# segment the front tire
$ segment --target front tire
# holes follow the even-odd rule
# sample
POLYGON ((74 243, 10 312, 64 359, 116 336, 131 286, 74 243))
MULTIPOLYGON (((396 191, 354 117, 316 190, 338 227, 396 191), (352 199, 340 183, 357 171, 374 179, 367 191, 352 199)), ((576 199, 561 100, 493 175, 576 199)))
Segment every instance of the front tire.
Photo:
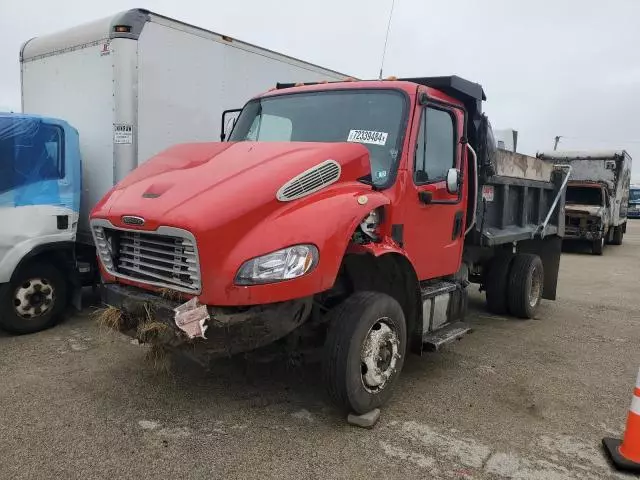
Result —
POLYGON ((0 299, 0 328, 12 334, 28 334, 38 332, 54 325, 66 307, 67 301, 67 292, 65 279, 60 271, 52 265, 47 263, 32 263, 23 267, 15 274, 11 281, 5 288, 0 299))
POLYGON ((603 253, 604 248, 605 244, 605 237, 603 234, 602 238, 593 241, 592 246, 592 254, 595 255, 602 255, 603 253))
POLYGON ((356 292, 342 303, 329 312, 329 327, 324 349, 323 368, 324 380, 330 397, 340 407, 362 415, 385 404, 392 395, 392 390, 403 366, 406 349, 407 338, 405 317, 400 304, 394 299, 386 294, 374 292, 356 292))

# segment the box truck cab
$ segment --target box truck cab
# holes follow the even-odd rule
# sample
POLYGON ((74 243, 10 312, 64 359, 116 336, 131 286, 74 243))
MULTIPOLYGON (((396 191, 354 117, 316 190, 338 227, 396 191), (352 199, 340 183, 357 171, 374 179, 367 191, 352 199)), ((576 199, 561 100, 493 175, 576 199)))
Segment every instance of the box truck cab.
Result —
POLYGON ((490 310, 528 318, 535 315, 542 297, 554 299, 560 254, 566 173, 539 159, 495 149, 488 123, 481 110, 484 93, 480 85, 455 77, 431 77, 395 81, 357 81, 281 86, 246 103, 227 142, 182 144, 171 147, 143 164, 98 203, 90 216, 103 274, 105 303, 121 311, 116 329, 163 349, 185 348, 193 355, 224 356, 256 349, 286 336, 290 345, 302 344, 309 338, 324 340, 324 376, 331 395, 339 405, 363 414, 388 400, 408 352, 439 347, 462 336, 471 328, 464 320, 467 286, 473 281, 484 285, 490 310))
POLYGON ((52 325, 66 306, 70 291, 67 285, 70 270, 74 269, 74 256, 81 187, 81 170, 78 132, 64 120, 16 113, 0 113, 0 327, 14 333, 30 333, 52 325))

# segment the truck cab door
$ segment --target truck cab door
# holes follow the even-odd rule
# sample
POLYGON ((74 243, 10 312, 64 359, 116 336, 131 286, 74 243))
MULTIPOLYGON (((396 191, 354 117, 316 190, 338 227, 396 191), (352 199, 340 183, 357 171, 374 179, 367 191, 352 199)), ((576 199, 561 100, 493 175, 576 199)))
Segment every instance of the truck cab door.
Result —
POLYGON ((415 137, 411 143, 409 163, 413 166, 412 181, 408 182, 405 209, 406 220, 405 227, 405 247, 416 268, 419 280, 435 278, 456 273, 460 267, 464 237, 466 195, 462 183, 463 161, 463 145, 459 142, 463 135, 464 113, 460 108, 437 103, 420 106, 414 116, 414 122, 418 121, 415 137), (459 178, 457 192, 447 187, 447 175, 457 174, 459 178), (457 172, 449 171, 457 168, 457 172))

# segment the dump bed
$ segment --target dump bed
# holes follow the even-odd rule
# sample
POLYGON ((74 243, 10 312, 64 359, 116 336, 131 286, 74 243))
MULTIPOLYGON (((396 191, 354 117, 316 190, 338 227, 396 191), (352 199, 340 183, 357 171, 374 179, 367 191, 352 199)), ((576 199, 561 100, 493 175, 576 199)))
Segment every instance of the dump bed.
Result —
POLYGON ((480 166, 476 210, 476 223, 466 240, 477 245, 492 246, 552 235, 562 236, 564 232, 564 193, 567 181, 567 169, 556 167, 550 161, 504 150, 498 149, 491 153, 491 163, 480 166))

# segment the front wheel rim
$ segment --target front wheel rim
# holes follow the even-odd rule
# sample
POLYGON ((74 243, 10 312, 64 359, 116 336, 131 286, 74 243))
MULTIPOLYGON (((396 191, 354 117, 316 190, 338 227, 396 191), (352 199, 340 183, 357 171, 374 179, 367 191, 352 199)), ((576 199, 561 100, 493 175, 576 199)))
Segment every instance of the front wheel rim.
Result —
POLYGON ((20 317, 27 320, 38 318, 49 313, 54 304, 55 298, 55 292, 53 287, 47 279, 43 278, 32 278, 24 281, 15 291, 13 298, 13 304, 16 314, 20 317))
POLYGON ((384 389, 388 382, 396 372, 397 367, 397 363, 400 358, 400 340, 394 324, 388 317, 384 317, 378 319, 369 330, 362 346, 360 358, 361 362, 361 378, 363 386, 368 393, 377 393, 384 389))

